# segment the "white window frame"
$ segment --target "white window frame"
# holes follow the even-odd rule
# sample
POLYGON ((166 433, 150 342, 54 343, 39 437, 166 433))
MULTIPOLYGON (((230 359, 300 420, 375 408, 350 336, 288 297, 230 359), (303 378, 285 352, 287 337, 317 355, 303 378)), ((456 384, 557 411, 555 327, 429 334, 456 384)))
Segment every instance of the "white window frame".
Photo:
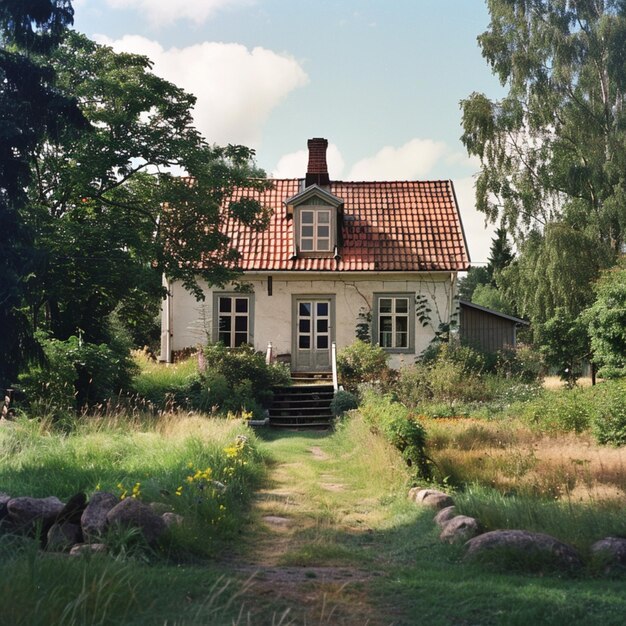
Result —
POLYGON ((331 254, 334 246, 333 209, 329 207, 304 206, 298 208, 298 249, 304 254, 313 254, 318 253, 331 254), (303 218, 305 213, 312 214, 312 222, 305 224, 303 218), (320 249, 320 241, 324 240, 328 241, 328 248, 320 249), (328 229, 328 235, 324 236, 320 236, 320 229, 324 227, 328 229), (306 227, 312 228, 312 235, 304 235, 303 232, 306 227), (311 249, 304 249, 303 241, 311 241, 311 249), (327 221, 324 222, 319 219, 322 214, 327 216, 327 221))
POLYGON ((372 339, 374 343, 381 346, 384 350, 395 353, 413 353, 415 349, 415 295, 412 293, 378 293, 374 295, 374 310, 375 314, 373 318, 372 339), (382 345, 381 340, 381 317, 386 317, 391 318, 391 345, 387 346, 382 345), (406 345, 397 345, 397 320, 401 318, 406 320, 406 345), (381 313, 381 302, 385 300, 391 300, 391 311, 381 313), (406 312, 397 312, 397 300, 407 300, 406 312))
POLYGON ((243 344, 249 344, 253 345, 254 337, 253 332, 254 310, 254 294, 241 293, 237 292, 215 292, 213 295, 213 339, 215 343, 222 341, 226 347, 233 348, 243 344), (244 332, 236 330, 236 319, 245 317, 247 320, 246 341, 238 344, 236 335, 244 332), (247 300, 247 310, 244 312, 236 312, 236 299, 243 299, 247 300), (220 312, 220 299, 231 299, 230 312, 220 312), (221 331, 220 326, 221 319, 230 318, 230 331, 221 331), (221 335, 226 332, 229 332, 230 338, 229 343, 223 342, 221 335))

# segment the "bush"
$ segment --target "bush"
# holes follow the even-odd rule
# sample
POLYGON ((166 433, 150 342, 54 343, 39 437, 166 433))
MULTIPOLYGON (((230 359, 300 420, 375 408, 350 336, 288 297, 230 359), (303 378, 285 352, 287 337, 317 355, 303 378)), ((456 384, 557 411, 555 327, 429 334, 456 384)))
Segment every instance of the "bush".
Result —
POLYGON ((591 401, 589 390, 576 388, 556 391, 545 391, 527 405, 522 412, 522 417, 542 431, 551 432, 571 431, 579 433, 589 428, 593 413, 593 405, 591 401))
POLYGON ((359 383, 388 382, 392 374, 387 364, 388 354, 380 347, 357 339, 354 343, 339 352, 337 359, 338 374, 342 384, 348 391, 357 392, 359 383))
POLYGON ((395 387, 396 394, 399 401, 407 406, 415 408, 424 402, 431 400, 433 396, 433 392, 430 377, 430 368, 421 363, 416 363, 415 365, 404 367, 400 369, 395 387))
POLYGON ((509 377, 514 377, 525 383, 531 383, 543 379, 544 365, 540 352, 531 346, 527 345, 519 345, 515 348, 511 348, 502 350, 497 353, 496 373, 509 377))
POLYGON ((361 414, 372 430, 380 433, 395 447, 400 451, 407 464, 413 471, 417 477, 426 479, 430 477, 430 467, 425 451, 426 436, 424 427, 417 421, 416 416, 400 403, 393 401, 389 395, 381 395, 371 391, 366 394, 360 409, 361 414))
POLYGON ((599 444, 619 446, 626 444, 626 386, 623 381, 618 382, 607 382, 597 387, 594 415, 592 425, 592 431, 599 444))
POLYGON ((339 390, 341 391, 336 392, 331 403, 330 407, 333 413, 336 417, 340 417, 348 411, 358 408, 358 400, 355 394, 347 391, 339 390))

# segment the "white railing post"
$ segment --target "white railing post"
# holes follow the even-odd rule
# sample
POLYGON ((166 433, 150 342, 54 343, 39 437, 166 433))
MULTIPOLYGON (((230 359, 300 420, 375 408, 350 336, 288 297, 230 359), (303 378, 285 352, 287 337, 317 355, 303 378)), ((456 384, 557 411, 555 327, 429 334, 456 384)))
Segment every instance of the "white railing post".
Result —
POLYGON ((269 342, 268 343, 265 360, 267 365, 271 364, 272 360, 272 344, 273 343, 269 342))
POLYGON ((335 392, 337 392, 339 388, 338 385, 337 359, 336 356, 336 343, 332 341, 331 346, 331 357, 332 373, 333 387, 335 392))

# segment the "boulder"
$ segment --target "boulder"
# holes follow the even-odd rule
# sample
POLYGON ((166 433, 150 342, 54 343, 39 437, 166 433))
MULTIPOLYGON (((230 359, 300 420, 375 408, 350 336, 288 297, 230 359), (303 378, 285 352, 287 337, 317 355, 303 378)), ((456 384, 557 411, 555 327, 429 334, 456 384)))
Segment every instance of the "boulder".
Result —
POLYGON ((414 499, 417 504, 439 510, 454 505, 453 499, 449 496, 441 491, 429 489, 423 489, 416 492, 414 498, 414 499))
POLYGON ((431 495, 437 494, 441 494, 445 495, 440 490, 427 489, 413 488, 409 493, 413 492, 412 500, 419 504, 427 497, 431 495))
POLYGON ((416 500, 416 497, 419 492, 422 491, 420 487, 414 487, 409 490, 408 495, 409 500, 414 501, 416 500))
POLYGON ((43 527, 48 527, 54 522, 58 515, 64 509, 64 504, 57 498, 53 496, 45 498, 19 497, 10 499, 7 504, 8 518, 17 528, 23 528, 33 526, 37 523, 41 523, 43 527))
POLYGON ((594 559, 605 566, 605 573, 610 573, 615 570, 626 568, 626 538, 616 537, 607 537, 594 543, 591 547, 591 554, 594 559))
POLYGON ((496 560, 504 555, 509 556, 517 560, 529 562, 533 561, 554 566, 568 568, 582 567, 582 561, 577 551, 572 547, 547 534, 533 532, 522 530, 496 530, 480 535, 469 540, 465 545, 467 550, 465 559, 485 558, 489 560, 496 560))
POLYGON ((463 515, 459 515, 450 519, 446 522, 440 535, 440 540, 450 543, 458 543, 469 540, 479 534, 480 530, 479 522, 475 518, 463 515))
POLYGON ((164 512, 161 516, 167 527, 169 528, 173 526, 181 526, 184 521, 184 517, 178 514, 171 512, 164 512))
POLYGON ((101 543, 84 543, 82 544, 77 544, 72 547, 70 551, 70 556, 81 556, 95 554, 106 554, 108 550, 106 545, 101 543))
POLYGON ((80 525, 81 521, 81 517, 86 507, 87 501, 86 495, 83 493, 78 493, 71 497, 56 518, 56 523, 68 523, 80 525))
POLYGON ((52 525, 47 534, 47 549, 53 551, 63 551, 70 550, 74 545, 82 542, 83 536, 80 525, 68 522, 63 523, 56 523, 52 525))
POLYGON ((11 496, 3 492, 0 492, 0 520, 4 518, 8 515, 8 510, 7 503, 11 500, 11 496))
POLYGON ((167 529, 165 521, 152 510, 150 506, 134 498, 126 498, 114 506, 107 514, 107 521, 110 526, 115 525, 128 528, 136 528, 140 530, 148 544, 154 544, 167 529))
POLYGON ((436 514, 434 518, 434 522, 441 528, 443 528, 447 522, 456 516, 456 506, 449 506, 442 509, 436 514))
POLYGON ((119 503, 119 499, 113 494, 106 492, 95 492, 83 512, 80 519, 83 532, 86 540, 89 541, 99 538, 106 529, 107 521, 107 515, 111 509, 119 503))

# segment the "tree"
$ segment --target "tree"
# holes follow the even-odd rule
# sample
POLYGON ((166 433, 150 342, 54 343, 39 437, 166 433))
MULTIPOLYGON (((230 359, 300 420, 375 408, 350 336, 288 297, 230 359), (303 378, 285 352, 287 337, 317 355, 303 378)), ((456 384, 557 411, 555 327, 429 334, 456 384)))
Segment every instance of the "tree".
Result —
POLYGON ((588 324, 592 350, 595 361, 602 367, 601 372, 602 376, 624 376, 626 372, 626 266, 623 262, 621 266, 617 266, 603 273, 596 286, 596 299, 592 306, 585 312, 585 319, 588 324))
POLYGON ((477 286, 487 284, 490 282, 490 277, 486 267, 476 266, 472 266, 467 273, 467 275, 459 280, 458 287, 460 299, 470 301, 472 300, 473 294, 477 286))
POLYGON ((478 305, 482 306, 510 315, 514 315, 514 311, 504 299, 500 290, 496 287, 489 283, 490 284, 481 284, 477 286, 473 293, 471 302, 478 305))
POLYGON ((36 172, 30 192, 34 208, 29 217, 41 252, 30 301, 35 319, 63 340, 81 330, 85 342, 106 342, 110 333, 106 320, 115 309, 137 329, 146 322, 141 312, 151 302, 150 316, 164 292, 160 281, 163 273, 183 284, 201 298, 201 280, 220 285, 234 276, 238 256, 220 227, 225 217, 237 219, 257 229, 265 227, 267 217, 253 195, 268 184, 261 177, 251 181, 253 151, 241 146, 210 147, 193 126, 191 112, 196 98, 150 72, 151 62, 144 56, 114 53, 111 48, 99 45, 76 33, 69 33, 53 57, 60 87, 76 95, 82 112, 92 125, 92 133, 62 135, 58 141, 38 144, 36 172), (247 198, 229 204, 227 217, 219 210, 234 188, 247 188, 247 198), (189 177, 176 176, 173 172, 183 170, 189 177))
POLYGON ((501 227, 496 230, 496 235, 492 240, 487 268, 491 284, 494 288, 497 287, 497 277, 498 273, 508 267, 515 257, 507 237, 507 233, 505 228, 501 227))
POLYGON ((55 85, 55 74, 45 58, 55 49, 68 25, 72 23, 73 14, 69 0, 6 0, 0 4, 0 137, 0 232, 4 233, 0 253, 0 339, 0 387, 6 386, 15 380, 18 370, 30 359, 42 355, 33 336, 32 327, 23 308, 24 297, 34 264, 35 252, 33 231, 24 223, 23 215, 29 206, 25 190, 31 180, 31 168, 35 148, 46 136, 54 140, 63 129, 84 127, 83 120, 72 98, 61 95, 55 85))
POLYGON ((475 93, 462 103, 464 132, 462 138, 470 154, 481 159, 481 171, 477 181, 477 207, 493 220, 500 219, 507 229, 521 242, 530 229, 542 229, 552 221, 562 220, 616 254, 624 240, 626 221, 626 112, 624 105, 626 82, 626 4, 621 0, 488 0, 491 21, 488 30, 478 38, 483 54, 509 92, 501 101, 492 101, 482 94, 475 93))

